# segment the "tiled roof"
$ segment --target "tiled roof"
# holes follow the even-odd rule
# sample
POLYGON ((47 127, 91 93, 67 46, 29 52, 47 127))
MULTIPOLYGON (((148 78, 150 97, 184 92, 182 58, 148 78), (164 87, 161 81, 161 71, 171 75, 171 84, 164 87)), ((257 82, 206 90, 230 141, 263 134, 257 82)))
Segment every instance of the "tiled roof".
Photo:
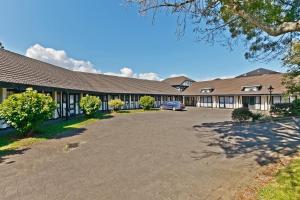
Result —
POLYGON ((59 67, 18 54, 5 50, 0 50, 0 82, 21 84, 33 86, 38 86, 54 88, 67 89, 105 93, 125 93, 148 94, 178 95, 179 93, 176 89, 172 87, 167 83, 159 81, 144 80, 140 79, 121 77, 99 74, 76 72, 59 67))
POLYGON ((183 76, 177 76, 179 77, 174 77, 168 78, 163 80, 162 82, 165 82, 173 86, 177 85, 181 85, 183 82, 188 80, 189 81, 195 82, 195 81, 187 77, 183 76))
POLYGON ((269 94, 268 88, 271 84, 274 89, 272 94, 281 94, 285 91, 285 87, 281 84, 282 74, 265 74, 265 75, 245 77, 225 79, 220 79, 208 81, 195 82, 181 94, 186 95, 242 95, 265 94, 269 94), (261 90, 254 92, 246 92, 241 89, 245 86, 261 86, 261 90), (208 93, 200 93, 201 89, 205 89, 206 88, 213 88, 212 92, 208 93))

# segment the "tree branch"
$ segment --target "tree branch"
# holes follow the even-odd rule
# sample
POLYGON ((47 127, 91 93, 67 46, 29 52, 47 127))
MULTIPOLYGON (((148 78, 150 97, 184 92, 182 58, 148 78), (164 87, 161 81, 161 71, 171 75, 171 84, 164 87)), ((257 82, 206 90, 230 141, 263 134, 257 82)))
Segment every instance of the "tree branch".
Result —
POLYGON ((259 28, 265 32, 272 36, 277 36, 282 35, 286 33, 296 32, 300 32, 300 19, 299 21, 291 22, 284 22, 279 25, 274 26, 272 25, 267 24, 263 22, 256 17, 246 12, 237 5, 237 3, 233 3, 233 2, 227 5, 236 11, 235 12, 238 16, 244 19, 250 23, 251 24, 259 28))

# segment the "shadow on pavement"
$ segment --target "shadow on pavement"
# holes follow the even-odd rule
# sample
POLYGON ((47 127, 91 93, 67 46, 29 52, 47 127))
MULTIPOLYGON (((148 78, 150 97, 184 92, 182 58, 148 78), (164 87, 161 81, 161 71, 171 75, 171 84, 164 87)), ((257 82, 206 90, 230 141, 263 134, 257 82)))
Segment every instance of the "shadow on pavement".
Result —
POLYGON ((0 163, 2 163, 8 158, 13 155, 19 154, 23 154, 31 148, 27 147, 29 146, 37 141, 43 141, 49 139, 60 139, 77 135, 81 135, 87 129, 83 127, 88 124, 87 121, 90 120, 104 119, 108 119, 114 117, 109 113, 103 112, 99 112, 92 118, 86 118, 83 116, 74 117, 67 121, 62 119, 55 120, 51 120, 46 122, 34 131, 34 134, 24 138, 13 129, 4 130, 2 135, 0 133, 0 163))
POLYGON ((15 162, 16 161, 13 161, 5 162, 7 158, 11 155, 23 155, 26 151, 30 149, 28 146, 27 148, 25 148, 14 150, 2 150, 0 153, 0 164, 3 163, 7 164, 11 164, 15 162))
MULTIPOLYGON (((217 146, 222 149, 227 158, 231 158, 242 155, 253 154, 257 163, 260 165, 265 165, 271 163, 277 162, 281 156, 293 155, 297 152, 300 146, 300 131, 298 122, 292 119, 287 121, 277 122, 253 123, 238 123, 227 121, 228 122, 205 123, 198 125, 194 125, 193 127, 198 133, 195 135, 200 139, 207 136, 214 137, 207 144, 207 146, 217 146)), ((212 152, 205 155, 207 156, 216 155, 216 152, 212 152)))

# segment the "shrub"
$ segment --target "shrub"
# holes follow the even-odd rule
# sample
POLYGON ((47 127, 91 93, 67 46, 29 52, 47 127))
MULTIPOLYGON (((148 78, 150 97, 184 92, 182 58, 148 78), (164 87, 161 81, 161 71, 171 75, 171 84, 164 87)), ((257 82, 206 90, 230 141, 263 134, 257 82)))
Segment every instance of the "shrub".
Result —
POLYGON ((94 96, 90 96, 88 95, 82 98, 81 98, 80 102, 80 106, 82 110, 87 117, 90 117, 94 115, 100 108, 101 100, 100 101, 99 97, 94 96))
POLYGON ((270 113, 271 112, 273 114, 282 116, 289 115, 291 112, 293 105, 292 103, 275 103, 277 104, 273 104, 271 107, 270 113))
POLYGON ((291 110, 292 114, 297 115, 299 116, 300 114, 300 99, 297 99, 293 101, 292 104, 292 109, 291 110))
POLYGON ((115 100, 110 100, 108 103, 108 104, 112 109, 113 111, 117 111, 121 109, 121 108, 124 104, 124 102, 122 100, 118 99, 113 99, 115 100))
POLYGON ((144 110, 149 110, 154 106, 155 100, 153 97, 149 96, 143 96, 142 98, 141 96, 139 103, 144 110))
POLYGON ((232 113, 232 119, 236 121, 245 121, 250 119, 250 117, 251 119, 253 114, 248 108, 244 108, 244 107, 242 108, 238 108, 233 110, 232 113))
POLYGON ((24 137, 44 121, 51 118, 53 113, 56 108, 56 105, 52 98, 48 95, 42 94, 30 88, 28 88, 24 93, 14 94, 10 96, 0 104, 0 117, 4 119, 8 124, 16 129, 18 133, 23 134, 24 137))
POLYGON ((259 113, 252 113, 252 121, 256 121, 261 119, 265 116, 263 114, 259 113))

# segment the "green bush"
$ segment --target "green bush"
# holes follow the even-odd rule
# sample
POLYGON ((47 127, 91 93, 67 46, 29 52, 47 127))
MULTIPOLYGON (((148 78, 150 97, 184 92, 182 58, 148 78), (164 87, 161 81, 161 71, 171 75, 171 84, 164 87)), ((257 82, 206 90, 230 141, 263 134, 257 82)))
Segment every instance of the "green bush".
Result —
POLYGON ((276 115, 285 116, 290 114, 293 107, 293 104, 291 103, 276 103, 271 106, 271 110, 270 111, 271 113, 276 115))
POLYGON ((149 96, 143 96, 142 98, 141 96, 139 103, 144 110, 150 110, 153 106, 154 108, 155 99, 153 97, 149 96))
POLYGON ((28 88, 24 93, 14 94, 10 96, 0 104, 0 117, 4 119, 8 124, 16 129, 18 133, 23 134, 24 137, 44 121, 51 118, 53 113, 56 108, 56 105, 52 98, 48 95, 42 94, 30 88, 28 88))
POLYGON ((244 107, 242 108, 238 108, 233 110, 232 113, 232 119, 236 121, 246 121, 252 118, 253 114, 248 108, 244 108, 244 107))
POLYGON ((261 119, 265 116, 263 114, 259 113, 252 113, 252 121, 256 121, 261 119))
POLYGON ((112 109, 113 111, 117 111, 121 109, 121 108, 124 104, 124 102, 122 100, 118 99, 112 99, 114 100, 110 100, 108 103, 108 104, 112 109))
POLYGON ((300 116, 300 99, 297 99, 293 101, 292 104, 292 112, 291 110, 292 114, 299 116, 300 116))
POLYGON ((87 117, 90 117, 94 115, 100 108, 101 100, 100 101, 99 97, 94 96, 90 96, 88 95, 82 98, 81 98, 80 102, 80 106, 82 110, 87 117))

